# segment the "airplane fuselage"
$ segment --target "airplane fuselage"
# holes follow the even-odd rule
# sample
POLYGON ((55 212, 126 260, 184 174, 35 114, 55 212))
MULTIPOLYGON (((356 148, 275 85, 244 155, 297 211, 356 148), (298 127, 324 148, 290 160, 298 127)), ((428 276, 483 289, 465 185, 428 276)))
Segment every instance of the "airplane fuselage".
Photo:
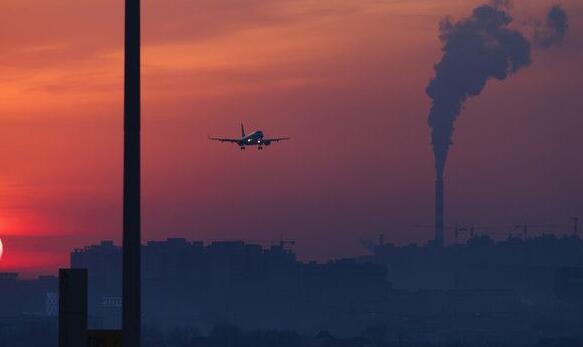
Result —
POLYGON ((259 146, 268 145, 271 143, 264 141, 263 142, 264 136, 264 135, 262 131, 256 131, 251 133, 243 138, 238 142, 239 146, 243 147, 248 146, 259 146))

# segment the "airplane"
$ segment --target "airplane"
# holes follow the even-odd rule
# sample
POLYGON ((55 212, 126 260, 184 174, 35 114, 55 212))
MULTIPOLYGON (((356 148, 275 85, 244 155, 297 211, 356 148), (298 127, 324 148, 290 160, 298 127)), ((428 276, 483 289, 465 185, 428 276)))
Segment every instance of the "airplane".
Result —
POLYGON ((264 146, 269 146, 273 142, 278 142, 291 139, 290 137, 270 138, 265 138, 263 132, 259 130, 246 135, 243 123, 241 123, 241 131, 242 137, 240 138, 209 137, 210 140, 234 143, 240 146, 240 149, 243 150, 248 146, 258 146, 258 150, 262 150, 264 146))

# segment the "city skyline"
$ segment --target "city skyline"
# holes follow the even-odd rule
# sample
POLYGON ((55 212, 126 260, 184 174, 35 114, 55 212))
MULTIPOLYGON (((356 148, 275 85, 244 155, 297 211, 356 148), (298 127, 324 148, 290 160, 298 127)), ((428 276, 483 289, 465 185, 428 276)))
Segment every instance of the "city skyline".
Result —
MULTIPOLYGON (((433 237, 432 229, 415 229, 415 225, 431 224, 433 217, 433 164, 427 126, 429 100, 423 91, 441 54, 436 25, 446 16, 465 17, 479 1, 460 4, 454 1, 370 2, 341 6, 334 1, 270 2, 255 1, 244 8, 221 2, 147 4, 144 9, 143 240, 180 236, 196 239, 278 240, 282 236, 299 241, 297 251, 302 259, 323 259, 364 253, 359 241, 383 233, 389 242, 427 241, 433 237), (253 127, 294 136, 294 143, 258 152, 208 144, 207 135, 236 131, 240 120, 253 127)), ((4 168, 0 174, 0 234, 6 250, 0 269, 35 274, 66 265, 69 249, 103 239, 121 240, 122 45, 121 17, 114 1, 31 6, 32 1, 0 1, 4 31, 16 34, 3 38, 6 53, 0 66, 3 73, 0 134, 4 168), (35 25, 22 25, 30 17, 35 25)), ((559 50, 536 51, 533 65, 505 83, 491 82, 479 99, 469 101, 457 125, 446 176, 446 222, 501 225, 565 223, 580 212, 583 190, 579 182, 583 169, 578 159, 583 101, 576 96, 583 84, 581 77, 574 74, 582 57, 583 6, 575 1, 563 1, 571 19, 571 33, 559 50)), ((533 6, 516 0, 514 12, 519 25, 544 14, 551 2, 537 0, 533 6)))

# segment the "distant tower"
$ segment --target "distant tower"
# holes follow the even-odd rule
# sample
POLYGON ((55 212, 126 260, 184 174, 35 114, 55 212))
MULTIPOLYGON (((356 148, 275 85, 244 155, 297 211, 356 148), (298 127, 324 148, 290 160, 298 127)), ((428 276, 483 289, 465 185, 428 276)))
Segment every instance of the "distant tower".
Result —
POLYGON ((140 265, 141 231, 141 212, 140 195, 141 183, 140 160, 140 119, 141 115, 140 76, 141 63, 140 54, 140 32, 141 28, 140 13, 140 0, 125 0, 125 69, 124 92, 124 149, 123 212, 123 313, 122 318, 124 347, 140 347, 141 307, 141 269, 140 265))
POLYGON ((444 186, 443 177, 437 176, 435 183, 435 245, 438 247, 444 247, 445 243, 444 230, 444 186))

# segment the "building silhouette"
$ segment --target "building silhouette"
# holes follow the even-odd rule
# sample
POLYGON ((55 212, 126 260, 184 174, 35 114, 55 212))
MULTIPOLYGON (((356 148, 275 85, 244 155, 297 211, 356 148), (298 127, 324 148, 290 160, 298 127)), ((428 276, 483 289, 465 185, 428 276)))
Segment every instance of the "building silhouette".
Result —
MULTIPOLYGON (((573 236, 560 237, 545 235, 524 240, 513 237, 498 242, 480 235, 463 244, 442 247, 412 245, 398 246, 382 241, 370 256, 317 263, 300 261, 286 243, 264 246, 237 241, 202 243, 179 238, 149 242, 141 247, 143 258, 141 271, 143 280, 142 317, 146 336, 171 336, 176 332, 194 331, 211 345, 214 339, 237 330, 242 338, 252 331, 292 331, 303 337, 313 337, 335 346, 356 336, 363 341, 369 341, 367 336, 381 333, 388 344, 406 346, 457 343, 463 338, 464 346, 480 345, 483 341, 502 346, 534 346, 540 341, 555 341, 565 336, 577 340, 583 320, 583 241, 573 236)), ((56 305, 57 278, 44 276, 33 280, 23 280, 15 273, 1 273, 0 278, 0 347, 4 337, 22 339, 43 334, 57 340, 56 305)), ((110 335, 114 338, 122 324, 122 248, 109 240, 71 252, 71 268, 88 268, 88 333, 96 333, 95 342, 110 335)))
MULTIPOLYGON (((228 322, 248 328, 315 330, 317 325, 335 329, 357 329, 376 320, 390 290, 384 266, 350 260, 333 261, 323 264, 299 262, 292 251, 279 244, 268 248, 238 241, 203 243, 174 238, 164 241, 152 241, 143 246, 142 274, 143 278, 143 317, 145 325, 154 324, 162 329, 194 324, 207 330, 219 322, 228 322), (362 320, 361 326, 354 324, 355 319, 362 320)), ((118 313, 112 303, 119 297, 120 281, 119 262, 121 249, 107 240, 99 244, 76 250, 71 253, 71 268, 89 268, 90 313, 103 323, 103 328, 114 329, 118 313)))
POLYGON ((49 317, 56 317, 58 312, 58 281, 57 277, 51 276, 40 276, 36 279, 32 280, 21 280, 18 273, 0 273, 0 317, 14 317, 24 314, 49 317))

